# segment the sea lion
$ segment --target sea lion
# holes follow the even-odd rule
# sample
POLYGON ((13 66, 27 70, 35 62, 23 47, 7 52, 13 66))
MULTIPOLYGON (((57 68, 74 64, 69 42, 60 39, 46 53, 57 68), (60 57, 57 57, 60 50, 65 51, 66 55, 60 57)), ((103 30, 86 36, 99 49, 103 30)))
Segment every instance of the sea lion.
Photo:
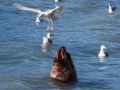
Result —
POLYGON ((53 59, 53 64, 52 69, 50 73, 50 77, 61 81, 66 82, 76 83, 78 81, 77 78, 76 70, 72 60, 71 56, 66 50, 64 46, 62 46, 58 49, 57 53, 53 59))

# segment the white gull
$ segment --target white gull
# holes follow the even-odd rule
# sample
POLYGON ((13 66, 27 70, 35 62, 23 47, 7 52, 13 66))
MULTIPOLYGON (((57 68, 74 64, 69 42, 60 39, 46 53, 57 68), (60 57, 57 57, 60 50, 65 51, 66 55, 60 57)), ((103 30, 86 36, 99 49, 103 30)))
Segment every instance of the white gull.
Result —
POLYGON ((60 1, 62 0, 55 0, 55 4, 56 3, 60 1))
POLYGON ((98 53, 98 57, 108 57, 109 55, 107 51, 104 50, 107 49, 104 45, 101 45, 99 55, 98 53))
POLYGON ((52 41, 50 36, 55 36, 53 34, 49 33, 48 33, 46 37, 43 37, 43 44, 52 44, 52 41))
POLYGON ((54 15, 57 15, 61 13, 65 7, 67 3, 68 0, 67 1, 63 3, 63 4, 52 9, 46 9, 46 11, 42 11, 34 8, 30 8, 17 3, 14 3, 13 6, 21 10, 24 10, 33 12, 38 13, 37 17, 36 18, 36 22, 40 22, 39 18, 40 19, 42 17, 44 17, 46 20, 47 18, 48 24, 47 30, 53 30, 53 19, 54 15))
POLYGON ((116 10, 116 7, 111 5, 110 3, 109 6, 108 12, 111 13, 116 10))

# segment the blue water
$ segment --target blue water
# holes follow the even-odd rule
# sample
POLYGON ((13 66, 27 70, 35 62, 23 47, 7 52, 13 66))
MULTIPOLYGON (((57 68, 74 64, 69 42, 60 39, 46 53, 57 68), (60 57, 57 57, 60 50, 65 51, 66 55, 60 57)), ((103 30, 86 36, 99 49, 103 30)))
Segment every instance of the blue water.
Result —
MULTIPOLYGON (((46 30, 48 22, 44 18, 44 21, 36 25, 35 20, 37 14, 32 12, 25 11, 19 10, 12 6, 16 2, 29 7, 36 8, 44 11, 47 8, 54 8, 55 6, 54 0, 0 0, 0 90, 119 90, 120 88, 120 46, 120 0, 78 0, 69 0, 66 7, 60 16, 60 18, 54 21, 54 31, 48 31, 46 30), (76 68, 78 79, 78 83, 75 85, 71 85, 52 80, 49 76, 51 69, 53 61, 52 59, 56 53, 57 49, 62 45, 66 47, 67 51, 70 53, 76 68), (42 42, 43 37, 49 32, 56 36, 51 37, 53 41, 53 45, 47 47, 43 47, 42 42), (105 45, 110 56, 103 59, 98 59, 98 55, 101 45, 105 45), (113 14, 108 13, 108 6, 109 2, 117 7, 116 11, 112 13, 113 14)), ((64 1, 58 3, 58 5, 62 4, 65 0, 62 0, 64 1)))

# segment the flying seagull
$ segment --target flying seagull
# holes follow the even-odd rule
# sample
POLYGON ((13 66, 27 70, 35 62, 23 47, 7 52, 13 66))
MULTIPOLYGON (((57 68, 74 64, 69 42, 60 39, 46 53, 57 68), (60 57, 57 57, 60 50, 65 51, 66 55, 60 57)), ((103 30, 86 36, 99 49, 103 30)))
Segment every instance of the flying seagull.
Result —
POLYGON ((33 12, 37 13, 36 22, 40 22, 39 18, 40 19, 42 17, 44 17, 46 20, 47 18, 48 24, 47 30, 53 30, 53 21, 54 15, 57 15, 61 13, 65 7, 67 3, 67 1, 63 3, 63 4, 52 9, 46 9, 46 11, 42 11, 37 9, 31 8, 24 6, 21 5, 17 3, 14 3, 13 6, 21 10, 24 10, 33 12))
POLYGON ((43 37, 43 43, 46 44, 48 43, 49 45, 49 43, 52 44, 52 41, 50 36, 55 36, 53 34, 49 33, 48 33, 46 37, 43 37))
POLYGON ((111 5, 110 3, 109 6, 108 12, 111 13, 116 10, 116 7, 111 5))
POLYGON ((104 45, 101 45, 99 55, 98 53, 98 57, 108 57, 109 55, 107 51, 104 50, 107 49, 104 45))

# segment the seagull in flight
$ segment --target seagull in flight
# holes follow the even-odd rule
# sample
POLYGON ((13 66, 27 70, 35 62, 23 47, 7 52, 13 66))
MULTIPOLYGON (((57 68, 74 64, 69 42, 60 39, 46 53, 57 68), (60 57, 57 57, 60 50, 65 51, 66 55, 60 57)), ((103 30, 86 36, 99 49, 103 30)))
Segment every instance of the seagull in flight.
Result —
POLYGON ((52 44, 52 41, 50 36, 55 36, 53 34, 49 33, 48 33, 46 37, 43 37, 43 43, 46 44, 48 43, 49 45, 49 43, 52 44))
POLYGON ((116 10, 116 7, 111 5, 110 3, 109 6, 108 12, 111 13, 116 10))
POLYGON ((63 3, 63 4, 52 9, 46 9, 46 11, 42 11, 34 8, 30 8, 17 3, 14 3, 13 6, 21 10, 24 10, 33 12, 37 13, 36 21, 37 23, 41 21, 39 20, 42 16, 43 17, 48 21, 48 25, 47 30, 53 30, 54 29, 53 26, 53 21, 54 15, 57 15, 61 13, 65 7, 67 3, 68 0, 67 1, 63 3))

